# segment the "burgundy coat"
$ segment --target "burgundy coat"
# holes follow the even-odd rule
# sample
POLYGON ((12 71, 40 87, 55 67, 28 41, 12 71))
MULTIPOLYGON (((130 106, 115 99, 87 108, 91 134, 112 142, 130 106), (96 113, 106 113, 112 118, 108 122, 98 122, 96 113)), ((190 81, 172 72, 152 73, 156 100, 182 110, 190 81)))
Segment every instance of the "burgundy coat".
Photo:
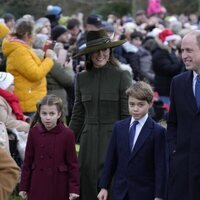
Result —
POLYGON ((79 180, 78 163, 75 150, 75 141, 73 132, 69 128, 65 127, 61 122, 56 127, 49 131, 46 130, 43 125, 38 125, 31 129, 30 130, 26 148, 25 158, 22 169, 22 175, 20 185, 20 191, 28 191, 28 200, 53 200, 57 199, 62 200, 69 200, 69 193, 74 193, 79 194, 79 180))

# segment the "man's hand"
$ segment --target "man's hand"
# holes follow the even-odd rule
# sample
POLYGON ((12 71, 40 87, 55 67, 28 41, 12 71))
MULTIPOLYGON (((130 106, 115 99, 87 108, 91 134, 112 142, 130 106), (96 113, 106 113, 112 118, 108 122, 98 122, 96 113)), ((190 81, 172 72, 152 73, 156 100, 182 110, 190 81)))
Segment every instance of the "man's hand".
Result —
POLYGON ((100 200, 107 200, 108 196, 108 190, 104 189, 101 189, 101 190, 98 195, 97 198, 100 200))
POLYGON ((155 197, 154 200, 164 200, 161 198, 155 197))

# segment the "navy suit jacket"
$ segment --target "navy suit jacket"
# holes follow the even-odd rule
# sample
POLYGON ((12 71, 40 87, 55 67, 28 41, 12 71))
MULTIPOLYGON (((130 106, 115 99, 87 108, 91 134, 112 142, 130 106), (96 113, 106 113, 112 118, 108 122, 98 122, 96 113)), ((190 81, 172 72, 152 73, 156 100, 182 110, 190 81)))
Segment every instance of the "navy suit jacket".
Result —
POLYGON ((171 86, 171 90, 170 99, 171 101, 168 122, 167 138, 168 142, 170 159, 169 167, 169 175, 168 198, 170 200, 200 200, 200 109, 198 109, 193 91, 193 71, 187 71, 173 78, 171 86))
POLYGON ((164 198, 165 184, 166 165, 165 154, 165 129, 159 125, 154 122, 149 116, 140 133, 133 150, 131 153, 129 146, 129 129, 131 118, 130 117, 123 120, 116 122, 114 126, 112 135, 108 149, 103 172, 100 182, 100 188, 108 189, 110 185, 113 178, 112 191, 112 200, 124 200, 128 196, 130 200, 136 199, 137 200, 152 200, 156 197, 164 198))

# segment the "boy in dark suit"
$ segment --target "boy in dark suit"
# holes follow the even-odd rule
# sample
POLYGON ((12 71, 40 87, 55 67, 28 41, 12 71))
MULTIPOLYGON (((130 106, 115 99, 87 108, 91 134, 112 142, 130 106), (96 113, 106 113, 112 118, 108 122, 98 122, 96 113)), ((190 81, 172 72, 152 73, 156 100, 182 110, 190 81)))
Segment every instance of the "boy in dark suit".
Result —
POLYGON ((151 86, 144 82, 140 81, 133 84, 126 92, 128 96, 128 106, 131 117, 116 122, 114 126, 112 135, 108 149, 103 172, 99 185, 101 189, 98 195, 98 200, 104 200, 108 199, 108 190, 111 184, 113 178, 112 189, 112 200, 160 200, 164 198, 165 186, 166 163, 165 154, 165 129, 159 125, 148 116, 148 110, 152 107, 153 99, 153 92, 151 86))

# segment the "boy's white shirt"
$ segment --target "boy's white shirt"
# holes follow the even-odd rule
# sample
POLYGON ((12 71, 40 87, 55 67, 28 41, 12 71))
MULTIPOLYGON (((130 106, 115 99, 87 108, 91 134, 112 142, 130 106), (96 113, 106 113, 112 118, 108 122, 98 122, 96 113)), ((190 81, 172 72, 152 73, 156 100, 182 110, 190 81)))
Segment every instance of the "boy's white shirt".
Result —
MULTIPOLYGON (((148 112, 145 116, 138 120, 137 121, 139 122, 136 127, 135 138, 134 136, 133 147, 131 148, 134 148, 134 146, 137 140, 142 128, 144 125, 148 117, 148 112)), ((130 129, 132 125, 135 120, 132 115, 131 119, 130 126, 129 130, 130 129)))

